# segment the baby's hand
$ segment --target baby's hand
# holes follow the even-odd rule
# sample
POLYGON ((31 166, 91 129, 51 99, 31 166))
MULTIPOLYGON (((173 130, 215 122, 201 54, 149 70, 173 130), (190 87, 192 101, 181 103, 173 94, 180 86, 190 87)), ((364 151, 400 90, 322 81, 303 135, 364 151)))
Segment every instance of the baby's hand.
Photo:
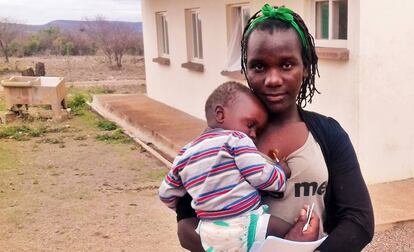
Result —
POLYGON ((286 176, 286 178, 290 178, 291 176, 291 171, 286 162, 284 161, 286 160, 279 160, 279 162, 277 162, 277 166, 278 164, 283 170, 286 176))
POLYGON ((284 238, 288 240, 297 241, 314 241, 318 239, 319 233, 319 222, 320 222, 319 218, 315 212, 312 213, 311 217, 310 222, 306 231, 303 231, 303 228, 306 223, 306 210, 308 206, 306 204, 302 210, 301 208, 300 214, 296 221, 296 222, 292 228, 287 233, 284 238))
POLYGON ((287 164, 285 160, 286 159, 285 157, 281 158, 279 154, 279 150, 275 149, 273 149, 269 151, 268 156, 270 156, 277 164, 279 166, 282 168, 287 178, 290 178, 291 174, 291 171, 287 164))

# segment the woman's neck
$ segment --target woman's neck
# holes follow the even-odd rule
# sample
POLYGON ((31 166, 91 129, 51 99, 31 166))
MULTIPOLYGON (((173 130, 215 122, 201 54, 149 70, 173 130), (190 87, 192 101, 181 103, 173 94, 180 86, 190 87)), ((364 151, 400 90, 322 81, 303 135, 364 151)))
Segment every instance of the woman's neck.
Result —
POLYGON ((275 126, 281 126, 292 123, 301 122, 302 122, 302 120, 299 113, 298 108, 296 105, 294 108, 283 111, 285 112, 277 113, 269 113, 269 117, 268 122, 269 123, 273 124, 275 126))

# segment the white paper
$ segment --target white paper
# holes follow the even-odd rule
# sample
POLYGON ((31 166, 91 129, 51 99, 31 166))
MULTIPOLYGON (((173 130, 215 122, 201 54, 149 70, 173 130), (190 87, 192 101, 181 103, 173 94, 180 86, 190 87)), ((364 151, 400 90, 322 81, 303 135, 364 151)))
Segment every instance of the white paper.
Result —
POLYGON ((328 237, 326 236, 316 241, 306 242, 302 242, 286 240, 278 237, 268 236, 265 241, 259 242, 255 242, 252 246, 250 252, 312 252, 328 237))

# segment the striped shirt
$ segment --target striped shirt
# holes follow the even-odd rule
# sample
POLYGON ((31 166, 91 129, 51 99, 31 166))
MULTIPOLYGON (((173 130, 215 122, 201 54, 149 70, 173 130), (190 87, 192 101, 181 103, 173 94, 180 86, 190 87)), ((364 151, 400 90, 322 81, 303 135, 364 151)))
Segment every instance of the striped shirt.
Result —
POLYGON ((258 189, 272 191, 284 191, 286 186, 286 176, 280 167, 270 162, 259 153, 252 140, 245 134, 241 132, 221 129, 212 129, 204 133, 181 149, 174 161, 173 166, 163 181, 159 189, 159 197, 169 208, 175 208, 178 199, 187 192, 193 197, 192 206, 200 219, 219 219, 233 217, 257 208, 260 203, 261 199, 258 189))

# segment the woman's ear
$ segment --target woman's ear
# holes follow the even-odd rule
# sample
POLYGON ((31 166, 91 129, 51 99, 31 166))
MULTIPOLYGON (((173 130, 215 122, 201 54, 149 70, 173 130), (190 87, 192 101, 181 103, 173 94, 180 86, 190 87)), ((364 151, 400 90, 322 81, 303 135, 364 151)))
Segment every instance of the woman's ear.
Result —
POLYGON ((216 105, 215 110, 215 118, 217 123, 222 124, 224 121, 225 115, 224 111, 224 107, 220 104, 218 105, 216 105))

